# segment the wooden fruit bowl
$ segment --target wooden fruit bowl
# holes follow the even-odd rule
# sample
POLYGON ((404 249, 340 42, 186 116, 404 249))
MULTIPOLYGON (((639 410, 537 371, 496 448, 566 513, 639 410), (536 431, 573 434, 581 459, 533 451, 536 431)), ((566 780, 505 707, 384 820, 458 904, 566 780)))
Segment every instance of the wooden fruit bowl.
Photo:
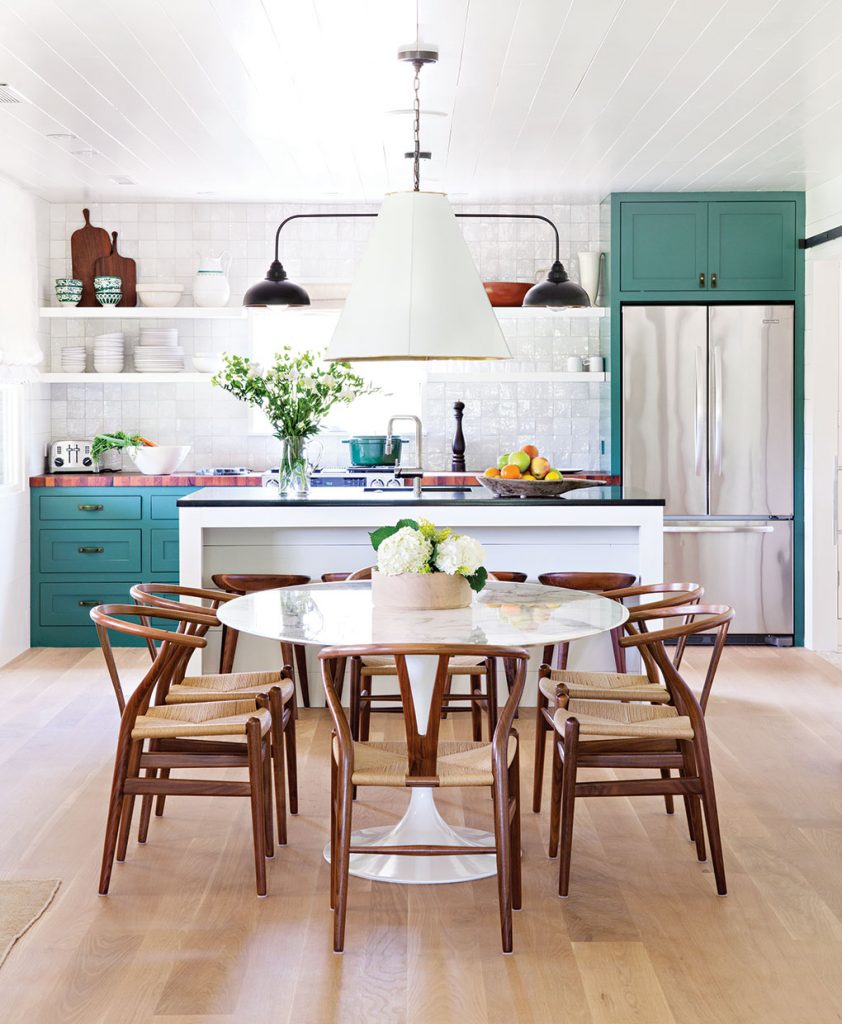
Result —
POLYGON ((483 474, 478 476, 479 482, 496 496, 510 498, 514 497, 527 499, 534 498, 560 497, 567 492, 588 487, 607 486, 603 481, 579 477, 570 477, 560 480, 549 481, 508 479, 500 477, 489 477, 483 474))

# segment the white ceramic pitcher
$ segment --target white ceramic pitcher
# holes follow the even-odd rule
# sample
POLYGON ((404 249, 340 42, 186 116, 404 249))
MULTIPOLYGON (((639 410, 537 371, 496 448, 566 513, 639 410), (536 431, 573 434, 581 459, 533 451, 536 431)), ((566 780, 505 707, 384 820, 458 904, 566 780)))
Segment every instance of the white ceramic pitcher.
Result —
POLYGON ((230 287, 227 275, 230 269, 231 261, 230 253, 226 251, 216 256, 210 254, 206 255, 198 254, 200 262, 193 284, 193 296, 195 305, 202 307, 219 307, 227 305, 230 295, 230 287))

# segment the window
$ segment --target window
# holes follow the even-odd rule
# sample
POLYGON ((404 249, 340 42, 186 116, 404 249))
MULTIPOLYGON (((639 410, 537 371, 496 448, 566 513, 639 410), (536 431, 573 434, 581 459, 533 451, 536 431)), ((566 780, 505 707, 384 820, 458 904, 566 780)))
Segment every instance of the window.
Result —
MULTIPOLYGON (((363 362, 354 365, 355 371, 382 390, 359 399, 350 404, 336 406, 323 424, 323 432, 336 434, 385 433, 389 416, 399 413, 422 415, 422 386, 426 376, 424 364, 415 362, 363 362)), ((261 312, 251 318, 252 348, 254 359, 262 365, 269 363, 278 349, 286 344, 294 350, 324 350, 328 345, 339 315, 338 310, 295 312, 268 310, 265 314, 261 312)), ((249 432, 255 434, 271 434, 272 430, 265 416, 259 410, 251 410, 249 432)))
POLYGON ((23 486, 23 458, 22 447, 23 443, 22 422, 22 386, 18 384, 13 385, 0 383, 0 492, 19 491, 23 486))

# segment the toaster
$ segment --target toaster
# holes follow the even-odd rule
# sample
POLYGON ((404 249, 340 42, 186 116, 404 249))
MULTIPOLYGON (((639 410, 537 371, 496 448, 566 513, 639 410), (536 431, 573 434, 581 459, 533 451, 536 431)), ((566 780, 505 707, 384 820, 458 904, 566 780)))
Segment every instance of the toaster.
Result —
POLYGON ((92 473, 97 471, 98 465, 91 454, 92 442, 87 440, 59 440, 50 443, 48 454, 48 471, 53 473, 68 472, 73 472, 77 473, 88 472, 92 473))

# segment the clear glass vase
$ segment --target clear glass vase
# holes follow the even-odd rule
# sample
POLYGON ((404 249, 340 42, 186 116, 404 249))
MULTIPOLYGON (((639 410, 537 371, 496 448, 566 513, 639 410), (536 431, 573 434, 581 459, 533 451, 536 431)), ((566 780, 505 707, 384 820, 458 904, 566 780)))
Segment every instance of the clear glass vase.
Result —
POLYGON ((275 434, 281 444, 281 454, 279 466, 279 494, 291 497, 306 497, 310 490, 310 470, 305 450, 306 446, 306 439, 301 437, 289 437, 275 434))

